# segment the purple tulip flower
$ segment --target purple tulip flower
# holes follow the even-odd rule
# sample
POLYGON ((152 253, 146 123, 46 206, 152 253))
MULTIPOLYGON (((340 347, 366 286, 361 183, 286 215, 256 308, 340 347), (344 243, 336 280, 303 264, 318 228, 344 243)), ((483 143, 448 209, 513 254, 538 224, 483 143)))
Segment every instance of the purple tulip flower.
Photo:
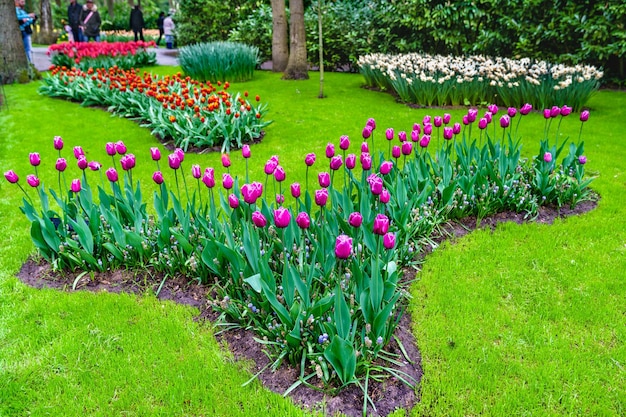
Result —
POLYGON ((309 215, 305 212, 301 212, 297 215, 296 220, 296 224, 302 229, 308 229, 310 226, 310 219, 309 215))
POLYGON ((289 210, 283 207, 280 207, 274 211, 274 221, 275 225, 279 228, 285 228, 289 226, 291 219, 291 214, 289 210))
POLYGON ((348 259, 352 252, 352 238, 346 235, 341 234, 337 237, 335 245, 335 254, 337 258, 342 259, 348 259))

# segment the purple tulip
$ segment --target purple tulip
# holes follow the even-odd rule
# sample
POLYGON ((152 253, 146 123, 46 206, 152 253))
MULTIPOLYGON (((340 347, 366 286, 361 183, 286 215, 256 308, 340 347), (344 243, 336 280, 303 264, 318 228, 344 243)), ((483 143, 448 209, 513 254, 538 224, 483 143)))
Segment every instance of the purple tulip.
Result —
POLYGON ((107 169, 105 173, 107 178, 110 182, 117 182, 118 180, 118 174, 114 167, 110 167, 112 168, 107 169))
POLYGON ((413 142, 417 142, 419 141, 419 137, 420 133, 418 130, 412 130, 411 133, 411 139, 413 142))
POLYGON ((326 188, 330 186, 330 174, 327 172, 320 172, 318 175, 318 180, 321 187, 326 188))
POLYGON ((308 229, 310 226, 310 219, 309 215, 305 212, 301 212, 297 215, 296 220, 296 224, 302 229, 308 229))
POLYGON ((466 126, 470 124, 469 118, 468 115, 464 115, 462 119, 463 124, 466 126))
POLYGON ((136 159, 134 155, 132 154, 126 154, 120 159, 120 163, 122 167, 125 171, 127 171, 135 167, 136 163, 136 159))
POLYGON ((58 136, 55 136, 53 139, 53 145, 55 150, 62 150, 64 145, 62 137, 58 136))
POLYGON ((231 193, 228 198, 228 200, 230 208, 235 209, 239 207, 240 202, 237 196, 236 195, 231 193))
POLYGON ((405 131, 400 131, 398 134, 398 138, 400 142, 405 142, 407 139, 407 135, 405 131))
POLYGON ((202 178, 202 182, 204 183, 206 187, 210 189, 214 187, 216 183, 215 181, 213 168, 206 168, 202 178))
POLYGON ((285 199, 284 195, 282 194, 276 194, 275 200, 278 205, 282 205, 284 203, 285 199))
POLYGON ((423 122, 423 125, 430 124, 431 122, 431 116, 429 115, 425 115, 422 122, 423 122))
POLYGON ((349 215, 348 222, 351 226, 356 228, 360 227, 363 221, 363 217, 361 213, 359 212, 354 212, 349 215))
POLYGON ((252 220, 255 226, 259 228, 262 228, 266 226, 267 222, 267 221, 264 215, 259 211, 256 211, 252 213, 252 220))
POLYGON ((478 125, 480 130, 481 129, 485 129, 487 127, 488 123, 487 119, 483 117, 483 118, 480 119, 478 125))
POLYGON ((580 120, 581 122, 585 122, 588 121, 590 114, 588 110, 583 110, 580 115, 580 120))
POLYGON ((381 164, 380 168, 380 172, 382 175, 386 175, 390 173, 393 168, 393 163, 390 161, 383 161, 381 164))
POLYGON ((461 124, 457 122, 453 126, 453 133, 454 135, 458 135, 461 131, 461 124))
POLYGON ((162 158, 161 157, 160 149, 156 147, 151 147, 150 150, 152 160, 157 161, 158 161, 162 158))
POLYGON ((93 171, 99 171, 102 166, 103 165, 96 161, 90 161, 88 164, 89 169, 93 171))
POLYGON ((373 130, 376 129, 376 123, 374 118, 369 118, 366 123, 366 125, 370 127, 372 131, 373 130))
POLYGON ((292 197, 296 198, 296 199, 300 197, 301 193, 301 188, 300 184, 296 182, 297 183, 292 183, 290 187, 292 197))
POLYGON ((263 185, 259 182, 255 182, 248 184, 244 184, 241 189, 241 192, 245 202, 249 204, 254 204, 257 199, 261 197, 263 189, 263 185))
POLYGON ((395 135, 394 130, 393 128, 388 128, 385 133, 386 137, 386 139, 390 141, 393 140, 395 135))
POLYGON ((127 150, 126 146, 123 141, 119 140, 121 141, 116 142, 115 145, 115 149, 118 154, 123 155, 127 152, 127 150))
POLYGON ((332 157, 330 163, 330 168, 335 171, 339 169, 343 164, 342 156, 340 155, 336 155, 332 157))
POLYGON ((28 184, 32 187, 34 188, 39 186, 40 185, 40 181, 38 177, 34 175, 30 174, 31 175, 27 175, 26 179, 28 184))
POLYGON ((509 127, 510 123, 510 118, 508 114, 504 115, 500 118, 500 126, 505 129, 509 127))
POLYGON ((328 191, 326 188, 322 188, 315 191, 315 202, 317 205, 321 207, 326 205, 328 198, 328 191))
POLYGON ((56 162, 55 167, 59 172, 63 172, 67 167, 67 162, 65 158, 58 158, 56 162))
POLYGON ((339 145, 341 150, 346 150, 348 149, 350 145, 350 141, 348 136, 344 135, 343 134, 340 138, 340 143, 339 145))
POLYGON ((174 153, 177 156, 181 163, 184 161, 185 157, 185 152, 180 148, 175 148, 174 153))
POLYGON ((10 170, 6 172, 5 171, 4 175, 6 179, 9 183, 17 183, 19 180, 19 176, 12 170, 10 170))
POLYGON ((421 128, 420 124, 416 123, 414 123, 412 131, 417 132, 418 136, 421 132, 421 128))
POLYGON ((289 210, 283 207, 280 207, 274 211, 274 221, 275 225, 279 228, 285 228, 289 226, 291 219, 291 214, 289 210))
POLYGON ((517 109, 514 107, 510 107, 507 109, 507 113, 510 118, 514 118, 515 117, 517 113, 517 109))
POLYGON ((367 142, 363 142, 361 146, 361 152, 364 153, 369 153, 369 146, 367 142))
POLYGON ((578 160, 579 164, 583 165, 586 164, 587 160, 587 157, 583 155, 580 155, 578 158, 578 160))
POLYGON ((420 141, 420 147, 425 148, 428 146, 431 139, 432 138, 428 135, 423 135, 420 141))
POLYGON ((383 214, 379 214, 375 217, 373 227, 373 233, 381 236, 387 233, 389 228, 389 221, 388 217, 383 214))
POLYGON ((434 126, 438 128, 442 126, 443 122, 443 121, 442 117, 438 116, 435 116, 433 120, 433 122, 434 126))
POLYGON ((247 145, 243 145, 242 150, 242 154, 243 158, 247 159, 251 157, 251 153, 250 146, 246 144, 247 145))
POLYGON ((196 179, 200 179, 202 175, 202 172, 199 164, 193 164, 191 168, 192 177, 196 179))
POLYGON ((557 106, 553 106, 550 110, 550 115, 553 119, 561 114, 561 109, 557 106))
POLYGON ((401 148, 402 154, 406 156, 410 155, 411 154, 413 149, 413 145, 412 142, 403 142, 401 148))
POLYGON ((549 152, 545 152, 543 158, 546 163, 550 163, 552 160, 552 154, 549 152))
POLYGON ((401 155, 401 147, 396 145, 392 147, 392 157, 396 159, 400 157, 401 155))
POLYGON ((356 164, 356 155, 354 154, 349 154, 346 156, 345 165, 346 163, 346 168, 351 170, 355 168, 356 164))
POLYGON ((88 166, 88 162, 85 156, 80 156, 77 161, 77 165, 81 170, 85 170, 88 166))
POLYGON ((73 148, 73 152, 76 159, 78 159, 82 156, 85 156, 85 154, 81 146, 76 146, 73 148))
POLYGON ((528 103, 525 103, 520 109, 520 113, 521 115, 525 115, 529 114, 532 110, 532 105, 528 103))
POLYGON ((234 182, 233 177, 229 174, 227 173, 223 173, 222 184, 224 189, 231 190, 234 184, 234 182))
POLYGON ((561 109, 560 110, 560 115, 564 117, 568 116, 572 112, 572 108, 567 106, 568 105, 563 105, 561 109))
POLYGON ((388 190, 384 188, 379 197, 380 202, 384 204, 387 204, 390 200, 390 194, 388 190))
POLYGON ((274 177, 277 182, 281 182, 285 180, 286 176, 286 173, 284 169, 281 165, 277 165, 276 169, 274 171, 274 177))
POLYGON ((278 166, 278 162, 275 160, 270 158, 266 163, 264 167, 264 173, 267 175, 273 175, 274 171, 275 171, 277 166, 278 166))
POLYGON ((474 108, 472 108, 468 110, 467 118, 468 116, 468 122, 471 123, 475 122, 478 114, 478 110, 474 108))
POLYGON ((445 113, 443 117, 443 123, 446 125, 450 123, 451 119, 451 115, 447 113, 445 113))
POLYGON ((182 161, 176 153, 175 153, 168 155, 168 163, 170 168, 175 170, 179 169, 182 161))
POLYGON ((445 140, 451 140, 453 136, 453 128, 448 126, 445 126, 443 130, 443 136, 445 140))
POLYGON ((342 259, 348 259, 352 252, 352 238, 346 235, 341 234, 337 237, 335 245, 335 254, 337 258, 342 259))
POLYGON ((386 249, 390 250, 394 248, 396 243, 396 237, 395 233, 387 232, 383 237, 383 244, 386 249))
POLYGON ((222 164, 224 168, 228 168, 231 166, 231 162, 228 154, 222 154, 221 159, 222 164))
POLYGON ((311 166, 315 163, 316 159, 316 155, 314 153, 310 153, 306 155, 305 159, 305 163, 307 166, 311 166))
POLYGON ((73 179, 71 182, 70 190, 75 193, 79 193, 81 190, 81 184, 80 179, 73 179))
POLYGON ((429 135, 431 135, 433 129, 432 124, 428 123, 429 124, 424 124, 423 129, 424 134, 429 135))
POLYGON ((161 171, 157 171, 153 174, 152 178, 155 183, 159 185, 161 185, 164 181, 163 175, 161 171))
POLYGON ((487 121, 487 123, 491 123, 492 122, 493 114, 491 112, 487 111, 486 113, 485 111, 484 117, 487 121))
POLYGON ((382 178, 378 177, 376 174, 372 174, 368 176, 367 180, 370 186, 370 189, 373 195, 379 195, 382 193, 383 187, 384 186, 382 178))
POLYGON ((551 109, 544 109, 543 111, 543 115, 545 119, 547 119, 551 118, 551 109))
POLYGON ((360 159, 361 165, 363 170, 366 171, 370 170, 372 165, 372 159, 369 153, 362 153, 360 157, 360 159))
POLYGON ((107 142, 105 145, 105 148, 107 155, 112 156, 116 155, 116 147, 115 143, 111 142, 107 142))
POLYGON ((333 144, 332 143, 328 143, 325 150, 326 157, 330 159, 331 158, 335 155, 335 149, 333 144))
POLYGON ((29 154, 29 160, 31 165, 34 166, 39 166, 41 162, 40 154, 36 152, 29 154))
POLYGON ((493 115, 496 115, 498 112, 498 106, 495 104, 492 104, 488 105, 488 107, 489 112, 493 115))
POLYGON ((363 139, 367 139, 371 136, 372 132, 372 131, 371 127, 366 125, 363 129, 362 134, 363 139))

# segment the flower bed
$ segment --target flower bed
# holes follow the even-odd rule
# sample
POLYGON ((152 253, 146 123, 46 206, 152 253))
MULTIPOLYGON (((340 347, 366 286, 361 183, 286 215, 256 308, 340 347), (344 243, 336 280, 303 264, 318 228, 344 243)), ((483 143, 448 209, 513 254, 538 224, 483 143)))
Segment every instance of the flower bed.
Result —
MULTIPOLYGON (((348 136, 340 137, 337 151, 333 143, 327 145, 324 158, 313 153, 305 154, 306 184, 292 183, 286 186, 287 175, 277 155, 265 162, 263 178, 250 179, 247 167, 252 155, 249 146, 243 146, 240 158, 222 155, 221 186, 215 167, 184 166, 185 154, 180 148, 168 155, 166 172, 158 147, 144 153, 141 164, 151 159, 156 169, 151 179, 159 186, 153 197, 154 210, 148 211, 139 180, 132 175, 137 159, 122 142, 105 144, 112 161, 103 176, 89 172, 105 170, 101 163, 88 160, 81 146, 73 149, 77 167, 71 168, 63 155, 63 139, 55 137, 52 144, 60 156, 54 164, 58 174, 58 189, 43 186, 38 177, 38 170, 53 163, 42 161, 37 152, 29 156, 34 171, 25 180, 40 196, 37 205, 21 184, 17 173, 8 170, 4 177, 24 190, 23 211, 31 221, 31 236, 41 255, 57 268, 100 271, 121 268, 144 268, 148 265, 168 276, 181 274, 214 287, 214 307, 238 325, 253 327, 274 358, 274 367, 285 359, 301 368, 301 379, 296 384, 321 383, 330 390, 357 383, 366 394, 368 380, 390 373, 409 384, 414 383, 405 375, 384 365, 398 360, 384 351, 402 314, 405 293, 399 282, 401 267, 409 265, 436 228, 447 220, 472 215, 480 217, 507 209, 534 215, 541 204, 572 205, 590 197, 582 144, 542 140, 535 158, 522 159, 516 126, 532 107, 510 108, 496 120, 499 110, 494 104, 483 115, 471 108, 461 121, 453 124, 449 115, 426 117, 409 132, 396 132, 391 127, 375 140, 376 122, 370 118, 360 134, 364 140, 356 151, 348 136), (246 164, 245 181, 230 175, 231 163, 246 164), (314 187, 309 184, 309 170, 316 170, 314 187), (268 193, 270 181, 278 192, 268 193)), ((572 112, 570 106, 545 109, 545 139, 552 136, 553 122, 558 121, 556 131, 572 112)), ((589 112, 580 113, 581 131, 589 112)))
POLYGON ((262 129, 271 122, 263 119, 268 107, 260 102, 260 96, 256 96, 254 101, 248 100, 248 93, 232 95, 228 92, 229 82, 217 84, 223 89, 219 91, 210 83, 201 83, 181 75, 160 77, 145 73, 139 75, 136 70, 126 70, 116 67, 105 69, 90 69, 86 71, 74 68, 54 67, 48 76, 43 79, 43 85, 38 91, 43 94, 80 101, 84 105, 107 106, 111 112, 127 117, 139 118, 144 126, 163 139, 171 138, 177 147, 187 150, 189 146, 202 147, 221 146, 222 152, 229 152, 232 147, 238 147, 261 136, 262 129))
POLYGON ((569 105, 576 111, 582 110, 592 93, 598 89, 603 73, 592 66, 579 65, 572 67, 527 59, 490 58, 483 56, 459 57, 411 53, 403 55, 370 54, 359 58, 358 64, 368 86, 381 88, 395 91, 404 102, 427 106, 464 105, 479 105, 492 102, 511 107, 520 107, 527 102, 538 108, 569 105))
POLYGON ((141 41, 129 42, 68 42, 50 45, 47 52, 51 59, 53 66, 65 67, 70 68, 74 67, 86 71, 90 68, 110 68, 114 66, 125 69, 154 65, 156 64, 156 53, 147 49, 156 46, 154 41, 147 42, 141 41))

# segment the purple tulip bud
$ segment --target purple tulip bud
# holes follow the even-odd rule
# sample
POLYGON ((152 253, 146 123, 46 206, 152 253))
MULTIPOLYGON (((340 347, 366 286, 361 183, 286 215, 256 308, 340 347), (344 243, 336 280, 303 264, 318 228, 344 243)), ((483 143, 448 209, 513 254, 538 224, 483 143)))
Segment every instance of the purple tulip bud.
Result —
POLYGON ((525 103, 520 109, 520 114, 522 115, 526 115, 530 113, 531 110, 532 112, 532 105, 528 103, 525 103))
POLYGON ((383 244, 386 249, 390 250, 394 248, 396 243, 396 237, 395 233, 393 233, 387 232, 383 237, 383 244))
POLYGON ((470 124, 469 118, 468 115, 464 115, 462 119, 463 124, 466 126, 470 124))
POLYGON ((354 154, 349 154, 346 156, 345 165, 346 163, 346 168, 350 170, 354 169, 356 165, 356 155, 354 154))
POLYGON ((486 113, 485 111, 484 118, 488 121, 486 122, 490 123, 492 122, 493 114, 491 112, 487 111, 486 113))
POLYGON ((394 130, 393 128, 388 128, 385 133, 386 137, 386 139, 390 141, 393 140, 395 135, 394 130))
POLYGON ((105 145, 105 148, 107 155, 112 156, 116 155, 116 147, 115 143, 111 142, 107 142, 105 145))
POLYGON ((53 145, 55 150, 62 150, 64 145, 62 137, 58 136, 55 136, 53 139, 53 145))
POLYGON ((296 198, 296 199, 300 197, 301 195, 301 188, 300 184, 296 182, 297 183, 292 183, 290 187, 292 197, 296 198))
POLYGON ((372 131, 371 127, 366 125, 363 129, 362 133, 362 137, 365 139, 367 139, 371 136, 372 132, 372 131))
POLYGON ((305 159, 305 163, 307 166, 311 166, 315 163, 316 157, 316 156, 314 153, 310 153, 306 155, 305 159))
POLYGON ((401 149, 398 145, 392 147, 392 157, 396 159, 400 157, 401 155, 401 149))
POLYGON ((284 169, 281 165, 277 165, 276 169, 274 171, 274 177, 277 182, 281 182, 285 180, 286 176, 286 173, 284 169))
POLYGON ((76 159, 78 159, 82 156, 85 156, 85 154, 81 146, 76 146, 73 148, 73 152, 76 159))
POLYGON ((152 178, 155 183, 159 185, 161 185, 164 181, 163 174, 159 171, 155 171, 152 177, 152 178))
POLYGON ((383 187, 384 186, 382 178, 378 177, 376 174, 372 174, 368 176, 367 180, 370 186, 370 189, 373 195, 379 195, 382 193, 383 187))
POLYGON ((483 117, 483 118, 480 119, 478 125, 480 130, 481 129, 485 129, 487 127, 488 123, 487 119, 483 117))
POLYGON ((335 245, 335 254, 337 258, 342 259, 348 259, 352 252, 352 238, 342 234, 337 237, 335 245))
POLYGON ((547 119, 551 118, 551 110, 549 109, 544 109, 543 111, 543 115, 545 119, 547 119))
POLYGON ((453 126, 453 133, 454 135, 458 135, 461 131, 461 124, 457 122, 453 126))
POLYGON ((282 205, 284 203, 285 199, 284 195, 282 194, 276 194, 275 199, 275 200, 278 205, 282 205))
POLYGON ((222 164, 224 168, 227 168, 231 166, 231 162, 228 154, 222 154, 221 159, 222 164))
POLYGON ((407 135, 405 131, 400 131, 398 134, 398 138, 400 142, 405 142, 407 139, 407 135))
POLYGON ((369 146, 367 142, 363 142, 361 146, 361 152, 364 153, 369 153, 369 146))
POLYGON ((402 154, 406 156, 410 155, 411 154, 413 149, 413 145, 412 142, 403 142, 401 148, 402 154))
POLYGON ((305 212, 301 212, 297 215, 296 220, 296 224, 302 229, 308 229, 310 226, 310 219, 309 215, 305 212))
POLYGON ((116 142, 115 145, 115 149, 118 154, 123 155, 127 152, 127 150, 126 146, 123 141, 119 140, 121 141, 116 142))
POLYGON ((389 221, 388 217, 383 214, 379 214, 375 217, 373 225, 373 233, 379 235, 384 235, 388 232, 389 226, 389 221))
POLYGON ((158 161, 162 158, 161 157, 160 149, 156 147, 151 147, 150 150, 152 160, 157 161, 158 161))
POLYGON ((289 210, 283 207, 280 207, 274 211, 274 221, 275 225, 279 228, 285 228, 289 226, 291 219, 291 214, 289 210))
POLYGON ((332 158, 335 154, 335 149, 333 144, 332 143, 328 143, 326 147, 325 153, 327 158, 332 158))
POLYGON ((99 171, 102 166, 103 165, 96 161, 90 161, 88 164, 89 169, 93 171, 99 171))
POLYGON ((322 188, 315 191, 315 202, 317 205, 321 207, 326 205, 328 198, 328 191, 326 188, 322 188))
POLYGON ((168 155, 168 163, 170 168, 175 170, 179 169, 182 161, 180 160, 179 156, 175 153, 168 155))
POLYGON ((202 172, 199 164, 193 164, 191 168, 192 177, 196 179, 200 179, 202 175, 202 172))
POLYGON ((510 118, 508 114, 504 115, 500 118, 500 126, 505 129, 509 127, 510 123, 510 118))
POLYGON ((205 185, 206 187, 210 189, 214 187, 216 183, 215 180, 214 176, 214 172, 212 168, 207 168, 204 173, 202 177, 202 181, 205 185))
POLYGON ((443 122, 443 121, 442 117, 438 116, 435 116, 433 122, 434 126, 438 128, 442 126, 443 122))
POLYGON ((184 161, 185 157, 185 153, 181 148, 177 148, 174 150, 174 154, 177 156, 181 163, 184 161))
POLYGON ((67 167, 67 162, 65 158, 58 158, 56 162, 55 167, 59 172, 63 172, 67 167))
POLYGON ((489 112, 493 115, 496 115, 498 112, 498 106, 496 104, 492 104, 488 106, 488 108, 489 112))
POLYGON ((443 136, 445 140, 451 140, 453 136, 453 131, 452 127, 445 126, 443 130, 443 136))
POLYGON ((34 166, 39 166, 41 162, 41 159, 39 153, 35 152, 29 154, 29 160, 31 165, 34 166))
POLYGON ((267 221, 264 215, 259 211, 256 211, 252 213, 252 219, 253 223, 256 227, 261 228, 265 227, 267 223, 267 221))
POLYGON ((112 168, 107 169, 105 173, 107 178, 110 182, 117 182, 118 180, 118 174, 114 167, 110 167, 112 168))
POLYGON ((223 173, 222 184, 225 189, 229 190, 233 187, 234 183, 233 177, 229 174, 227 173, 223 173))
POLYGON ((330 174, 327 172, 320 172, 318 175, 318 181, 321 187, 326 188, 330 186, 330 174))
POLYGON ((350 144, 349 137, 345 135, 344 135, 340 137, 340 149, 345 150, 346 150, 349 148, 350 144))
POLYGON ((421 132, 421 128, 420 124, 416 123, 414 123, 412 131, 417 132, 418 136, 421 132))
POLYGON ((579 164, 583 165, 586 164, 587 160, 587 157, 583 155, 580 155, 578 158, 578 160, 579 164))
POLYGON ((387 204, 390 200, 390 194, 388 190, 384 188, 379 197, 380 202, 384 204, 387 204))
POLYGON ((429 124, 424 124, 423 129, 424 134, 429 135, 431 135, 433 129, 432 124, 428 123, 429 124))
POLYGON ((370 170, 372 165, 372 159, 369 153, 362 153, 360 157, 360 159, 361 165, 363 170, 366 171, 370 170))
POLYGON ((419 140, 419 136, 420 132, 417 130, 412 130, 411 133, 411 140, 414 142, 418 142, 419 140))
POLYGON ((120 159, 120 163, 122 167, 123 170, 127 171, 135 167, 136 163, 135 155, 131 154, 126 154, 120 159))
POLYGON ((34 175, 30 174, 31 175, 27 175, 26 179, 28 184, 29 185, 34 188, 39 186, 40 185, 40 181, 38 177, 34 175))
POLYGON ((73 179, 71 182, 70 190, 75 193, 79 193, 81 190, 81 184, 80 179, 73 179))
POLYGON ((451 115, 447 113, 445 113, 443 117, 443 123, 446 125, 450 123, 451 119, 451 115))
POLYGON ((380 172, 382 175, 386 175, 390 173, 393 168, 393 163, 390 161, 383 161, 381 164, 380 168, 380 172))
POLYGON ((543 158, 546 163, 550 163, 552 160, 552 154, 549 152, 545 152, 543 158))
POLYGON ((5 171, 4 175, 6 179, 9 183, 17 183, 19 180, 19 176, 12 170, 10 170, 6 172, 5 171))
POLYGON ((238 198, 235 194, 230 194, 228 198, 228 200, 230 208, 235 209, 239 207, 240 202, 238 198))
POLYGON ((588 121, 590 114, 588 110, 583 110, 580 115, 580 120, 581 122, 585 122, 588 121))
POLYGON ((561 109, 557 106, 553 106, 550 111, 550 115, 553 119, 554 118, 560 115, 561 111, 561 109))
POLYGON ((510 118, 514 118, 515 117, 517 113, 517 109, 514 107, 510 107, 507 109, 507 113, 510 118))
POLYGON ((243 145, 242 150, 242 154, 243 158, 247 159, 251 157, 251 153, 250 146, 246 144, 247 145, 243 145))
POLYGON ((77 161, 78 168, 79 167, 81 170, 85 170, 88 166, 88 162, 85 156, 80 156, 77 161))
POLYGON ((268 175, 273 175, 273 174, 276 169, 278 165, 278 162, 273 159, 270 158, 266 163, 264 169, 265 174, 268 175))
POLYGON ((429 115, 425 115, 422 122, 424 124, 422 125, 430 124, 431 122, 431 116, 429 115))
POLYGON ((478 110, 474 108, 472 108, 468 110, 468 115, 467 113, 469 123, 471 123, 475 122, 478 114, 478 110))
POLYGON ((428 135, 423 135, 420 141, 420 147, 425 148, 428 146, 431 139, 432 138, 428 135))
POLYGON ((359 212, 354 212, 349 215, 348 222, 351 226, 356 228, 360 227, 363 221, 363 217, 361 213, 359 212))
POLYGON ((337 170, 343 165, 343 160, 341 155, 336 155, 332 157, 330 163, 330 167, 331 169, 336 171, 337 170))
POLYGON ((366 123, 366 125, 370 127, 372 130, 376 129, 376 123, 374 118, 369 118, 366 123))

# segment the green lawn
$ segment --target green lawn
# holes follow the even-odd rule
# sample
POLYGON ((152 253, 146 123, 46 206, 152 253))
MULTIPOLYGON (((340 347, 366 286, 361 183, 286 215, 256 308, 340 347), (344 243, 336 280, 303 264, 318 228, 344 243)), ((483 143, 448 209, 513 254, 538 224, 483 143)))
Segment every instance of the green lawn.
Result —
MULTIPOLYGON (((527 415, 625 415, 626 407, 626 143, 623 139, 626 125, 626 93, 601 90, 589 103, 593 112, 583 131, 588 159, 587 171, 598 176, 592 186, 602 197, 597 209, 584 215, 556 221, 554 225, 501 225, 494 231, 482 230, 443 246, 430 255, 411 290, 414 332, 423 356, 424 377, 421 389, 422 403, 409 412, 412 416, 527 415)), ((4 237, 0 246, 0 416, 157 415, 231 416, 310 415, 257 383, 240 387, 250 376, 243 364, 234 363, 230 354, 218 345, 209 326, 191 320, 198 311, 146 296, 57 292, 27 288, 14 277, 21 265, 32 252, 28 222, 18 209, 22 197, 17 187, 2 180, 0 184, 0 232, 4 237)), ((385 127, 408 131, 427 114, 442 115, 444 110, 412 109, 394 102, 392 96, 362 89, 362 77, 352 74, 325 74, 326 100, 316 99, 319 86, 315 77, 305 82, 281 81, 275 73, 257 72, 253 82, 234 84, 231 90, 248 90, 270 104, 269 118, 273 120, 262 143, 252 147, 252 177, 262 178, 264 161, 276 153, 287 172, 287 182, 304 181, 304 155, 308 152, 322 153, 327 142, 338 143, 339 136, 347 133, 358 148, 362 128, 369 116, 377 120, 376 140, 383 141, 385 127)), ((154 169, 147 150, 159 143, 135 123, 101 111, 37 95, 37 84, 5 86, 9 107, 0 110, 0 170, 15 169, 23 180, 29 172, 28 152, 40 152, 48 173, 40 176, 45 183, 54 185, 52 137, 62 135, 68 148, 81 144, 91 158, 109 165, 103 144, 122 139, 139 160, 133 176, 149 179, 154 169)), ((541 114, 531 114, 521 124, 525 156, 536 154, 544 123, 541 114)), ((187 155, 185 164, 197 163, 221 169, 219 154, 187 155)), ((562 135, 577 138, 579 125, 575 115, 561 126, 562 135)), ((233 155, 231 171, 242 176, 245 170, 241 157, 233 155)), ((453 121, 458 121, 465 110, 453 110, 453 121)), ((178 69, 166 67, 155 69, 164 74, 178 69)))

